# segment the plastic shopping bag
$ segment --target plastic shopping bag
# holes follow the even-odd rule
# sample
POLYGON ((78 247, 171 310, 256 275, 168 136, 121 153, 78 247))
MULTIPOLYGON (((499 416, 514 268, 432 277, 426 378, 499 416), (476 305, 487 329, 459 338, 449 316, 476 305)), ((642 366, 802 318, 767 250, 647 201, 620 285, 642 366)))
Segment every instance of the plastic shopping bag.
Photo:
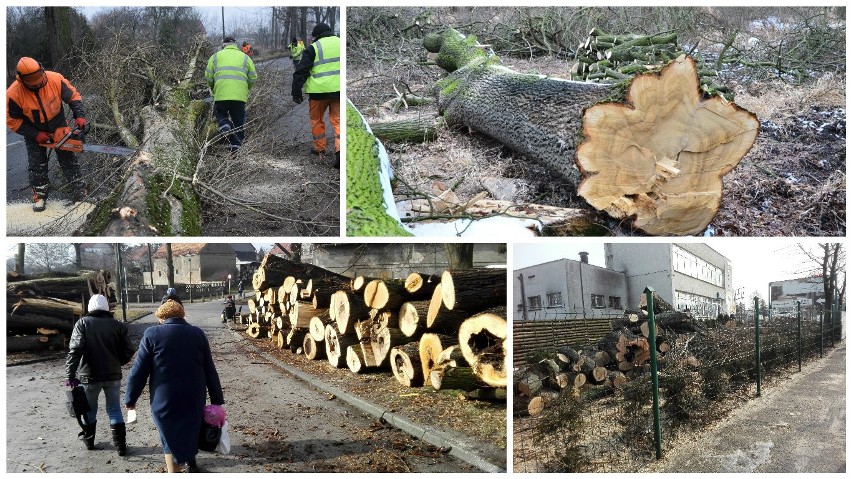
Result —
POLYGON ((231 446, 227 426, 228 426, 227 419, 222 426, 221 431, 221 435, 220 440, 215 450, 220 453, 225 454, 229 454, 231 446))

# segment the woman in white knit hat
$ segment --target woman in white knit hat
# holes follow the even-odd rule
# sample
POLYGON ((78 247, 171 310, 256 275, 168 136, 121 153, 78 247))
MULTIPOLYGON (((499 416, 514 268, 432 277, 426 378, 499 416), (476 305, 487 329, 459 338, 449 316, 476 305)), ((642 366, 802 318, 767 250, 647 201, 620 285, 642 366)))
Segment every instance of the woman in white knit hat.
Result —
POLYGON ((105 296, 97 294, 91 297, 88 306, 88 314, 76 322, 69 344, 69 351, 66 363, 66 386, 74 387, 82 383, 91 409, 81 423, 82 431, 79 435, 87 449, 101 449, 94 444, 97 420, 98 397, 103 390, 106 404, 105 408, 109 419, 114 446, 120 456, 124 456, 127 450, 125 422, 121 411, 120 392, 122 375, 121 366, 128 363, 132 358, 136 350, 129 336, 127 327, 124 323, 117 321, 109 311, 109 303, 105 296))

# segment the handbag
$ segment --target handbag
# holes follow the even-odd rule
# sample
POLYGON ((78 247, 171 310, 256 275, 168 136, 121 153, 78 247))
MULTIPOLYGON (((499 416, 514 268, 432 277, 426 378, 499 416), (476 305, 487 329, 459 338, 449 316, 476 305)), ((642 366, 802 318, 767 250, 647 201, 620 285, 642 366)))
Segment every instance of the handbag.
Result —
POLYGON ((66 391, 66 406, 70 417, 77 417, 89 413, 91 409, 87 398, 83 386, 79 385, 66 391))
POLYGON ((207 423, 202 419, 199 433, 198 448, 203 451, 210 452, 214 452, 216 449, 220 441, 222 433, 222 429, 207 423))

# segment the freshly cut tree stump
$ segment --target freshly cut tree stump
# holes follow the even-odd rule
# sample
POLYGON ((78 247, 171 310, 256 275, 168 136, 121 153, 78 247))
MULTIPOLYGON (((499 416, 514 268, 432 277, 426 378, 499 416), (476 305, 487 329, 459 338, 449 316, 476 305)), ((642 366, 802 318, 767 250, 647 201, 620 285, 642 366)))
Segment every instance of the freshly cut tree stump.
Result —
POLYGON ((310 333, 303 338, 302 350, 306 357, 311 360, 317 360, 326 358, 324 344, 315 340, 310 333))
POLYGON ((395 347, 391 350, 390 357, 391 368, 395 378, 401 384, 408 387, 418 387, 423 386, 424 382, 423 369, 420 362, 419 351, 419 342, 411 342, 402 346, 395 347))
POLYGON ((329 362, 333 367, 340 368, 346 366, 346 349, 350 346, 358 344, 358 339, 354 334, 346 335, 339 335, 337 331, 333 325, 329 324, 326 328, 325 344, 326 356, 329 362))
POLYGON ((501 65, 499 57, 488 53, 471 37, 451 29, 424 37, 423 44, 427 51, 437 53, 436 64, 450 74, 435 85, 439 111, 450 125, 462 125, 496 139, 510 148, 546 166, 576 186, 584 176, 576 191, 592 205, 616 218, 634 217, 634 226, 652 235, 690 235, 703 231, 717 212, 721 199, 721 177, 734 168, 754 143, 760 127, 756 116, 717 96, 703 100, 694 61, 690 57, 680 56, 660 71, 634 75, 624 91, 623 86, 564 80, 515 72, 501 65))
POLYGON ((429 378, 432 370, 435 366, 439 357, 444 350, 446 345, 455 344, 457 340, 451 336, 430 333, 426 333, 421 336, 419 343, 419 356, 424 378, 429 378))
POLYGON ((506 345, 507 333, 507 324, 504 318, 491 314, 486 313, 471 317, 463 323, 459 331, 459 344, 465 358, 482 381, 490 386, 503 387, 507 386, 507 374, 508 370, 506 345))

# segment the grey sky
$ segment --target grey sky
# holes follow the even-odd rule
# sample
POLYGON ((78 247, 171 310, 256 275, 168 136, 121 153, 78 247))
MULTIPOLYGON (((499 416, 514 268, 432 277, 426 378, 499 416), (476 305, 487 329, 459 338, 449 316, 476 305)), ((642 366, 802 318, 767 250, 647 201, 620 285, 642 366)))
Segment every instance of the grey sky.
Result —
MULTIPOLYGON (((242 25, 246 25, 269 24, 271 13, 271 7, 224 7, 225 27, 226 32, 232 32, 235 27, 242 25)), ((221 34, 223 9, 221 6, 215 7, 200 6, 194 8, 199 11, 201 15, 208 34, 221 34)), ((113 6, 102 6, 100 7, 77 7, 80 12, 90 19, 97 13, 119 7, 113 6)))

